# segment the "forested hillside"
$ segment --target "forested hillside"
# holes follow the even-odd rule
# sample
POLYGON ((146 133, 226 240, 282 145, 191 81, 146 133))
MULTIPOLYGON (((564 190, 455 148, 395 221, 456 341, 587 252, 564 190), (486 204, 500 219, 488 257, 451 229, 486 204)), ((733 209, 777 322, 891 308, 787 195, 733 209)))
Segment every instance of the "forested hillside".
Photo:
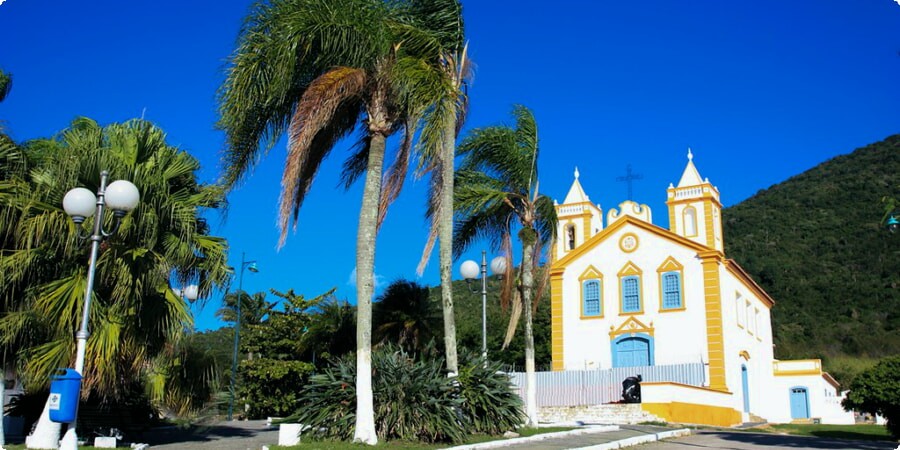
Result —
POLYGON ((830 160, 806 172, 763 191, 723 212, 727 257, 737 260, 776 300, 773 316, 777 358, 825 357, 826 369, 839 372, 855 370, 840 366, 848 361, 900 354, 900 233, 891 235, 880 224, 883 214, 882 196, 897 194, 900 183, 900 134, 830 160))

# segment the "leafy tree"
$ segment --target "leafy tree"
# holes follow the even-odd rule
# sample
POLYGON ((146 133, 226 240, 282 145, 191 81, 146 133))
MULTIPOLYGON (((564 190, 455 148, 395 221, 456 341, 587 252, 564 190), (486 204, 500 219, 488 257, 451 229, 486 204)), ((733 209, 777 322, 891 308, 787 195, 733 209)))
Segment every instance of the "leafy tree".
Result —
POLYGON ((875 366, 856 377, 850 386, 850 391, 847 397, 842 403, 845 408, 882 416, 887 419, 886 427, 895 438, 900 438, 900 356, 892 356, 880 360, 875 366))
MULTIPOLYGON (((227 275, 225 240, 211 235, 203 213, 218 209, 225 200, 220 187, 199 184, 194 174, 200 164, 185 152, 167 144, 162 130, 145 121, 137 120, 102 127, 90 119, 80 118, 54 138, 33 141, 19 151, 20 157, 9 178, 0 181, 0 241, 3 245, 0 261, 0 300, 8 312, 0 320, 0 344, 10 354, 15 354, 28 390, 44 390, 54 369, 71 365, 75 354, 74 333, 79 328, 87 266, 87 243, 74 238, 79 230, 63 211, 60 203, 66 191, 76 186, 98 187, 100 169, 109 170, 113 178, 130 179, 139 189, 142 199, 136 210, 124 218, 117 233, 104 242, 97 263, 86 356, 82 395, 95 395, 108 402, 131 394, 133 383, 142 381, 148 370, 168 361, 174 361, 178 343, 193 323, 188 306, 171 289, 170 280, 179 286, 196 281, 203 295, 222 283, 227 275)), ((85 221, 88 228, 96 217, 85 221)))
MULTIPOLYGON (((533 329, 533 298, 540 298, 547 276, 539 274, 540 282, 534 282, 544 243, 550 243, 555 235, 556 213, 551 199, 538 193, 537 161, 539 152, 536 122, 531 111, 522 106, 515 106, 513 112, 516 122, 516 127, 498 126, 475 129, 460 144, 460 153, 465 157, 457 174, 455 198, 458 220, 454 240, 457 256, 478 237, 488 237, 495 248, 504 248, 508 261, 504 288, 501 300, 512 304, 513 312, 509 329, 513 331, 518 320, 517 310, 525 313, 526 408, 529 426, 537 423, 537 408, 535 394, 535 363, 533 329), (519 271, 513 271, 511 260, 511 238, 514 224, 519 227, 518 236, 522 246, 522 259, 519 271)), ((512 338, 508 333, 505 345, 512 338)))
POLYGON ((246 414, 251 418, 260 418, 269 416, 284 417, 297 409, 296 403, 299 387, 306 384, 307 378, 314 369, 314 365, 303 358, 303 337, 316 316, 312 311, 321 303, 333 297, 334 289, 311 299, 294 293, 293 289, 283 293, 273 289, 271 292, 282 299, 283 311, 275 311, 270 308, 266 318, 258 323, 248 325, 243 334, 241 350, 255 356, 240 363, 240 388, 236 394, 244 401, 246 414))
POLYGON ((7 72, 0 70, 0 103, 6 98, 10 91, 12 87, 12 76, 7 72))
POLYGON ((422 111, 431 98, 419 96, 421 86, 433 82, 428 69, 445 48, 454 48, 461 39, 458 25, 461 20, 457 0, 417 0, 406 2, 387 2, 380 0, 277 0, 258 4, 253 8, 239 37, 220 96, 221 127, 226 131, 226 161, 225 186, 231 187, 246 175, 261 149, 269 149, 284 132, 288 131, 288 156, 283 177, 279 222, 283 244, 293 216, 294 221, 320 164, 339 140, 361 124, 365 135, 345 170, 348 184, 366 172, 357 238, 357 386, 358 422, 353 440, 376 444, 371 387, 371 307, 375 241, 379 203, 383 196, 381 180, 387 136, 406 130, 400 154, 408 153, 417 112, 422 111))
POLYGON ((373 317, 375 337, 375 341, 384 344, 389 342, 397 345, 408 353, 422 353, 434 338, 440 336, 440 329, 438 311, 429 296, 428 288, 407 280, 397 280, 389 285, 373 305, 373 317))

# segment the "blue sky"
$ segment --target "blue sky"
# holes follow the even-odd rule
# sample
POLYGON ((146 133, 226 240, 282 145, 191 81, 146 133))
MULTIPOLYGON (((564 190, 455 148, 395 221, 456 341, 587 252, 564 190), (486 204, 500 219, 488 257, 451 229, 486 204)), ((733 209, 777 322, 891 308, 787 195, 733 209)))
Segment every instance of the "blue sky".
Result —
MULTIPOLYGON (((651 206, 656 224, 665 226, 665 188, 680 177, 690 145, 701 174, 718 186, 726 207, 833 157, 900 132, 900 6, 892 0, 630 1, 468 1, 464 2, 467 35, 476 69, 466 129, 507 122, 512 104, 521 103, 532 109, 538 121, 541 150, 539 163, 541 191, 562 201, 578 165, 586 192, 607 211, 626 198, 627 186, 616 181, 630 163, 644 178, 634 183, 634 200, 651 206)), ((167 131, 169 142, 193 153, 204 165, 199 177, 211 183, 218 178, 222 134, 214 129, 216 114, 215 93, 250 1, 118 1, 0 0, 0 67, 14 75, 13 92, 0 107, 0 116, 13 138, 23 140, 51 135, 80 115, 106 123, 144 116, 167 131)), ((335 152, 324 165, 301 212, 298 230, 278 252, 275 213, 285 149, 282 142, 258 165, 253 176, 230 195, 228 216, 213 218, 216 233, 230 240, 232 265, 239 265, 241 252, 259 263, 260 273, 244 275, 246 291, 292 288, 311 297, 336 286, 340 297, 355 301, 352 283, 360 185, 346 192, 337 187, 344 151, 335 152)), ((427 227, 422 218, 426 180, 411 183, 390 212, 378 240, 375 271, 384 284, 398 278, 414 278, 427 227)), ((221 301, 211 297, 204 308, 195 308, 199 329, 220 327, 212 314, 221 301)), ((420 281, 430 285, 439 282, 435 257, 420 281)), ((478 245, 464 259, 479 257, 478 245)))

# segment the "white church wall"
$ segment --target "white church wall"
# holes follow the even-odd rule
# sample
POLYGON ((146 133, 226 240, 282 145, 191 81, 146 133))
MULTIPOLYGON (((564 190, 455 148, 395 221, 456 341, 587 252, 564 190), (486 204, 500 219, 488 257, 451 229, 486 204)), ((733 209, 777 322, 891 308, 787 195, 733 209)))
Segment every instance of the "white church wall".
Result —
POLYGON ((567 266, 563 278, 564 303, 563 308, 564 350, 564 369, 577 370, 611 367, 613 363, 610 342, 610 327, 617 328, 631 317, 654 329, 654 363, 658 365, 705 361, 706 349, 704 293, 702 283, 702 269, 694 251, 668 241, 638 227, 625 226, 567 266), (683 266, 682 277, 684 310, 660 312, 660 286, 658 269, 670 256, 683 266), (641 296, 643 312, 639 314, 620 314, 619 272, 629 261, 641 270, 641 296), (602 273, 602 291, 603 317, 598 319, 581 319, 581 275, 592 266, 602 273), (638 247, 630 253, 621 251, 620 239, 627 234, 635 235, 638 247))

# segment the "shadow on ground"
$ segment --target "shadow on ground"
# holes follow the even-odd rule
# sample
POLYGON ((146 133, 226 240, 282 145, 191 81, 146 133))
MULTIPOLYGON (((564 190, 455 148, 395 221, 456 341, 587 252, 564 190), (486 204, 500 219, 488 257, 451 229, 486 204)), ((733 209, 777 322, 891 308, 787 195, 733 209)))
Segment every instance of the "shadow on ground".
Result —
POLYGON ((836 438, 825 435, 833 433, 824 433, 820 436, 813 437, 763 433, 714 431, 703 431, 702 434, 713 435, 724 441, 732 441, 737 443, 750 444, 762 447, 787 448, 845 449, 874 450, 896 449, 896 443, 888 441, 874 441, 848 440, 847 433, 842 433, 841 438, 836 438))

